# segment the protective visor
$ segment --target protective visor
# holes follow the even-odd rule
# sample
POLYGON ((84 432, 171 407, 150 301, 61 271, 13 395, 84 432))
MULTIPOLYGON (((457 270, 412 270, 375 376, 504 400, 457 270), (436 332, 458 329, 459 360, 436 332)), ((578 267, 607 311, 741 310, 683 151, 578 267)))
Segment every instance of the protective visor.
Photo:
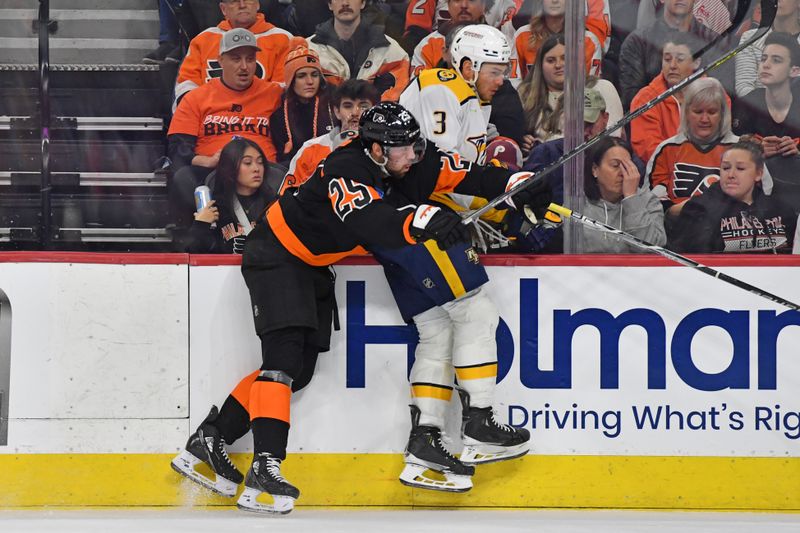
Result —
POLYGON ((415 164, 421 160, 426 150, 426 140, 423 138, 418 138, 412 145, 398 146, 393 146, 385 147, 385 152, 388 159, 394 161, 399 161, 402 159, 408 159, 410 164, 415 164))

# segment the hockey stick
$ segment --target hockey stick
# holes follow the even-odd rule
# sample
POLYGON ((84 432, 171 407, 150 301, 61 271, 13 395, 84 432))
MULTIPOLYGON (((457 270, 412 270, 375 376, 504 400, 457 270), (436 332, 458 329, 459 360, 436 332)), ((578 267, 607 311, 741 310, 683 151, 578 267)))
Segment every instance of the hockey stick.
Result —
MULTIPOLYGON (((537 183, 552 172, 591 147, 609 134, 623 127, 638 117, 685 87, 708 72, 718 67, 761 38, 769 29, 775 17, 777 9, 777 0, 761 0, 761 19, 758 31, 748 40, 710 64, 702 68, 653 99, 643 106, 625 115, 616 123, 608 128, 602 133, 579 145, 548 166, 536 173, 532 179, 521 182, 465 217, 463 221, 466 225, 471 223, 487 212, 514 195, 521 189, 537 183)), ((739 23, 749 8, 750 0, 741 0, 740 7, 736 14, 736 18, 739 23)), ((702 50, 701 52, 718 42, 734 25, 730 27, 702 50)))
POLYGON ((800 311, 799 305, 745 282, 662 247, 644 241, 626 232, 573 211, 560 205, 551 203, 548 209, 564 218, 568 218, 592 228, 610 233, 635 246, 660 255, 666 258, 686 266, 752 293, 794 310, 800 311))

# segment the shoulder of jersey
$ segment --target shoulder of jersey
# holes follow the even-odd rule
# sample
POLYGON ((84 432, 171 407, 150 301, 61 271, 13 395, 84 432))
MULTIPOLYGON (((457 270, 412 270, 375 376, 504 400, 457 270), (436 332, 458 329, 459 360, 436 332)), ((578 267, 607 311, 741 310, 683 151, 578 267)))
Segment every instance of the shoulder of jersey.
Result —
POLYGON ((463 79, 450 69, 428 69, 423 71, 419 74, 418 81, 421 90, 437 85, 447 87, 456 97, 461 105, 472 98, 477 98, 475 92, 463 79))
POLYGON ((285 37, 290 40, 293 38, 293 35, 289 32, 281 28, 273 26, 273 27, 263 32, 256 34, 256 39, 261 39, 262 37, 281 36, 285 37))
POLYGON ((524 36, 529 39, 530 38, 531 28, 530 24, 526 24, 517 29, 514 34, 514 40, 517 41, 520 37, 524 36))

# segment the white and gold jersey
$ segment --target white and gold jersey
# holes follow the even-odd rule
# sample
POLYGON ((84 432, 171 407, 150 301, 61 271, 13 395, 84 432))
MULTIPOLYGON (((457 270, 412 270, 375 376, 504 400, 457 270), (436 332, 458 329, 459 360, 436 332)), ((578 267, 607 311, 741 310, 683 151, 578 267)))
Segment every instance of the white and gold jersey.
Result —
POLYGON ((401 94, 399 103, 409 110, 419 123, 426 139, 434 143, 442 150, 458 152, 463 158, 475 163, 484 164, 487 132, 491 108, 489 104, 482 104, 474 89, 451 69, 430 69, 422 71, 401 94))

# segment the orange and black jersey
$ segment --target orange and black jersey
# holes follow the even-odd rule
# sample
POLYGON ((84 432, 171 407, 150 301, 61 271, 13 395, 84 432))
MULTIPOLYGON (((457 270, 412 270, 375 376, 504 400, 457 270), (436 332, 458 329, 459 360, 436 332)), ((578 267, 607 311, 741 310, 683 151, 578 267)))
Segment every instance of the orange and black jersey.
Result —
POLYGON ((358 138, 332 152, 311 178, 299 188, 287 190, 267 212, 266 219, 273 232, 286 249, 306 263, 315 266, 329 265, 348 255, 362 253, 374 246, 395 248, 416 243, 408 231, 416 206, 425 203, 434 192, 455 192, 487 198, 493 198, 505 191, 510 171, 497 167, 482 167, 461 159, 460 155, 441 151, 430 143, 421 161, 414 165, 403 178, 386 178, 379 167, 366 155, 358 138))

